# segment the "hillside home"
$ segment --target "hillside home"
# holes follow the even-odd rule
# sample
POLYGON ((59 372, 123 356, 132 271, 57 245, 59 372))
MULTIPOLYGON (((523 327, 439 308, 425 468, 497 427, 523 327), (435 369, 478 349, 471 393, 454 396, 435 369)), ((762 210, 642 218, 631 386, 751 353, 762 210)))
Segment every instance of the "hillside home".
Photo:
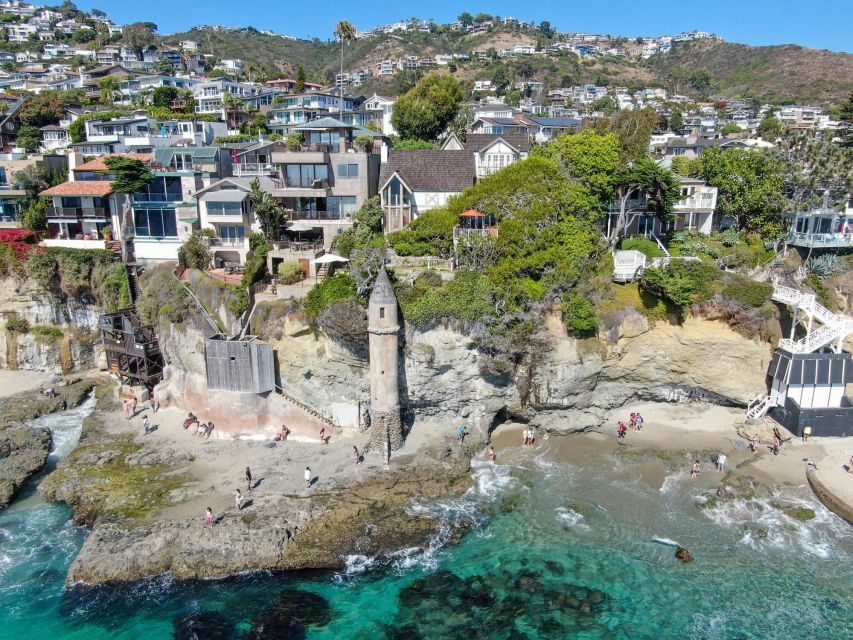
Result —
POLYGON ((196 101, 195 112, 209 114, 219 114, 224 118, 225 95, 229 95, 240 98, 257 94, 261 91, 260 85, 236 82, 228 78, 218 78, 198 82, 193 89, 193 94, 196 101))
MULTIPOLYGON (((285 93, 294 93, 296 88, 297 80, 286 78, 267 81, 265 84, 268 88, 277 89, 285 93)), ((323 85, 310 82, 305 82, 305 91, 314 91, 322 89, 323 85)))
POLYGON ((16 184, 15 173, 30 168, 35 168, 50 174, 65 170, 65 158, 57 155, 39 155, 19 153, 0 154, 0 227, 16 227, 25 202, 29 199, 30 195, 16 184))
POLYGON ((579 130, 581 124, 580 120, 569 118, 561 118, 530 116, 525 116, 524 121, 527 125, 527 130, 530 136, 538 143, 545 143, 550 141, 559 136, 569 132, 579 130))
POLYGON ((468 133, 464 144, 452 133, 444 142, 440 149, 450 151, 467 151, 473 153, 475 162, 475 171, 477 180, 497 172, 513 163, 527 158, 530 150, 530 137, 525 133, 489 134, 480 134, 468 133))
POLYGON ((67 128, 59 125, 48 125, 40 128, 41 140, 40 150, 45 153, 49 153, 61 149, 65 149, 71 141, 68 135, 67 128))
MULTIPOLYGON (((673 208, 673 212, 662 222, 653 212, 649 211, 647 199, 642 194, 627 201, 627 209, 629 213, 629 222, 625 231, 626 236, 640 235, 648 237, 653 235, 659 237, 678 231, 691 231, 709 235, 714 228, 719 226, 720 220, 715 218, 714 212, 716 205, 718 189, 708 185, 702 180, 688 177, 676 176, 679 181, 682 198, 673 208)), ((610 213, 607 219, 607 235, 617 222, 619 203, 614 201, 610 206, 610 213)))
POLYGON ((402 229, 424 212, 434 208, 446 205, 449 198, 474 185, 476 178, 474 155, 468 151, 433 150, 413 151, 391 151, 389 154, 387 163, 383 165, 379 179, 379 187, 382 205, 385 212, 384 231, 389 232, 402 229))
POLYGON ((483 134, 527 133, 528 129, 527 125, 512 118, 479 117, 475 119, 470 128, 471 133, 483 134))
POLYGON ((272 132, 287 135, 297 126, 328 116, 338 117, 342 107, 345 114, 354 112, 354 103, 352 99, 346 96, 342 98, 334 93, 316 92, 299 94, 283 96, 276 105, 272 106, 269 112, 268 126, 272 132))
POLYGON ((394 104, 396 103, 396 98, 381 96, 378 94, 374 94, 364 102, 364 110, 375 113, 374 121, 380 124, 382 133, 386 135, 396 135, 397 133, 391 122, 394 104))
POLYGON ((812 249, 848 249, 853 248, 853 208, 849 202, 845 212, 839 212, 830 208, 820 208, 791 215, 791 226, 785 241, 788 245, 812 249))

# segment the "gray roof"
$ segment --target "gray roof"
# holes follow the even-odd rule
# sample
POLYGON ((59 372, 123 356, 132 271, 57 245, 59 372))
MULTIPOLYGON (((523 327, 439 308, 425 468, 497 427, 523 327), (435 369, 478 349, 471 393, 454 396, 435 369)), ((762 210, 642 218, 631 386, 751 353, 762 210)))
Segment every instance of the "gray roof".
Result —
POLYGON ((336 128, 337 129, 342 128, 353 129, 353 125, 347 124, 333 117, 325 117, 307 122, 293 127, 293 130, 316 130, 336 128))
POLYGON ((381 305, 396 304, 397 300, 394 291, 384 266, 377 277, 371 294, 369 300, 369 304, 373 305, 377 304, 381 305))
POLYGON ((501 134, 479 134, 467 133, 464 145, 466 150, 477 152, 481 151, 499 138, 516 149, 521 152, 528 152, 530 149, 530 141, 527 133, 512 132, 501 134))
POLYGON ((391 150, 389 154, 387 163, 382 166, 379 182, 381 188, 396 172, 412 191, 422 191, 459 192, 474 185, 475 177, 474 155, 469 151, 433 150, 391 150))

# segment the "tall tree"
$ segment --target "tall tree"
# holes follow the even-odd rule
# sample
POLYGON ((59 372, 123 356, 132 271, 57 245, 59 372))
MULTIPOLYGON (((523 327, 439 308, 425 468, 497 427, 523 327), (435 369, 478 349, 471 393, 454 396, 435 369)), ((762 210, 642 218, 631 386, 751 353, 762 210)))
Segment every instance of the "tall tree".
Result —
MULTIPOLYGON (((343 75, 343 57, 344 45, 355 38, 356 34, 356 29, 349 21, 343 20, 336 23, 335 34, 336 38, 340 41, 340 70, 341 78, 343 75)), ((342 119, 343 112, 343 81, 339 84, 340 100, 340 107, 339 114, 342 119)))
POLYGON ((288 221, 288 216, 275 199, 261 187, 260 182, 257 178, 250 183, 250 199, 255 213, 261 226, 268 244, 271 244, 277 240, 282 227, 288 221))
POLYGON ((122 38, 127 44, 137 55, 141 60, 143 55, 144 50, 157 43, 157 38, 155 33, 157 29, 157 25, 150 22, 137 22, 123 27, 122 38))
POLYGON ((611 248, 615 246, 633 220, 641 213, 649 210, 663 223, 676 203, 681 199, 679 182, 671 171, 661 166, 651 157, 647 155, 629 163, 615 176, 617 204, 619 208, 615 223, 610 226, 609 240, 611 248), (642 210, 630 210, 627 202, 641 195, 645 197, 647 204, 642 210))
POLYGON ((98 81, 99 95, 99 101, 103 104, 108 105, 112 105, 115 100, 118 86, 114 78, 110 76, 106 76, 98 81))
POLYGON ((610 125, 610 129, 619 139, 621 147, 623 164, 645 157, 649 151, 649 145, 652 132, 660 125, 660 117, 652 107, 647 107, 642 109, 626 110, 619 111, 613 118, 610 125))
POLYGON ((416 139, 433 141, 443 134, 458 112, 463 95, 460 83, 454 77, 431 74, 420 80, 416 86, 398 99, 394 106, 391 121, 402 139, 416 139))
POLYGON ((853 149, 838 143, 824 132, 810 131, 794 131, 779 139, 774 155, 782 161, 786 189, 792 210, 802 210, 818 205, 843 206, 853 192, 853 149))
POLYGON ((306 83, 306 74, 303 66, 300 64, 297 69, 296 76, 295 85, 294 89, 296 93, 301 93, 305 91, 306 83))
POLYGON ((116 155, 105 158, 104 162, 107 168, 104 173, 113 175, 112 187, 114 192, 123 196, 122 214, 120 220, 120 232, 122 239, 122 257, 124 262, 129 264, 135 262, 133 242, 135 235, 135 226, 132 216, 131 198, 133 194, 140 192, 153 181, 154 177, 147 165, 135 158, 127 156, 116 155))
POLYGON ((717 212, 734 220, 738 229, 758 234, 767 239, 777 239, 785 230, 783 213, 786 202, 782 168, 781 163, 765 152, 746 149, 713 147, 705 150, 701 157, 701 177, 711 185, 718 187, 717 212))

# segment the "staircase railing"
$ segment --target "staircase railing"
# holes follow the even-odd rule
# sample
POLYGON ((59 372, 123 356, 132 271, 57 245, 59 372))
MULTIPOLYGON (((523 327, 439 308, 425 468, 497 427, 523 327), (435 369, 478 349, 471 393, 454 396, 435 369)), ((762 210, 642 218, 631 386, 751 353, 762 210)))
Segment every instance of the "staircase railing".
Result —
POLYGON ((290 392, 284 390, 283 388, 276 384, 275 386, 275 390, 288 401, 296 405, 302 410, 310 415, 334 428, 339 428, 332 418, 312 406, 308 403, 300 399, 290 392))
POLYGON ((813 331, 809 331, 805 337, 799 340, 787 339, 780 339, 779 346, 793 353, 810 353, 822 348, 836 340, 840 342, 848 335, 853 332, 853 319, 842 314, 835 314, 818 302, 814 294, 802 292, 796 289, 781 285, 774 279, 774 289, 770 299, 791 306, 820 322, 822 326, 813 331))

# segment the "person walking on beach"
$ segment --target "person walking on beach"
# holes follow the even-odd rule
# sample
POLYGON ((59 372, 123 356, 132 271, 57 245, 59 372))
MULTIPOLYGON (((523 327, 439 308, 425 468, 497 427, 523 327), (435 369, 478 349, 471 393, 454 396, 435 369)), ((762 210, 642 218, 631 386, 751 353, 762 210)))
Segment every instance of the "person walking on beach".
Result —
POLYGON ((126 400, 122 400, 122 415, 127 419, 129 419, 129 413, 128 404, 126 400))
POLYGON ((309 466, 306 466, 304 474, 305 483, 305 487, 306 489, 310 488, 311 482, 311 471, 309 466))
POLYGON ((213 524, 213 513, 211 508, 207 506, 206 510, 205 521, 208 526, 212 526, 213 524))
POLYGON ((749 445, 750 451, 754 454, 758 454, 758 448, 760 444, 760 440, 758 435, 759 434, 755 433, 752 438, 749 445))
POLYGON ((535 442, 535 433, 533 428, 529 427, 527 430, 527 434, 528 446, 533 446, 535 442))
POLYGON ((802 442, 807 442, 812 432, 812 427, 810 426, 806 426, 803 431, 802 438, 802 442))
POLYGON ((493 447, 494 446, 490 446, 488 451, 488 455, 489 459, 492 463, 495 463, 496 459, 496 453, 493 447))
POLYGON ((727 461, 727 456, 723 453, 719 453, 717 460, 717 468, 719 472, 724 472, 727 461))
POLYGON ((617 440, 624 440, 627 429, 625 423, 620 421, 619 423, 618 430, 617 440))
POLYGON ((636 412, 633 412, 630 414, 629 425, 631 429, 635 429, 636 427, 636 420, 637 420, 636 416, 637 416, 636 412))
POLYGON ((243 496, 240 490, 236 489, 234 493, 235 502, 236 510, 241 511, 242 504, 243 500, 243 496))
POLYGON ((245 471, 245 475, 247 483, 247 491, 251 491, 252 489, 252 485, 253 477, 249 466, 247 464, 245 471))
POLYGON ((464 444, 464 440, 466 435, 467 435, 467 431, 465 430, 465 426, 463 425, 458 428, 458 438, 460 442, 460 443, 464 444))
POLYGON ((698 478, 700 474, 701 469, 699 460, 697 459, 694 463, 691 470, 691 478, 694 479, 698 478))
POLYGON ((778 436, 774 436, 771 451, 774 455, 778 455, 782 443, 778 436))
POLYGON ((143 423, 144 435, 148 435, 151 429, 151 426, 148 418, 146 414, 143 417, 143 423))
POLYGON ((356 466, 360 463, 360 459, 361 457, 359 451, 356 446, 353 446, 353 453, 356 466))
POLYGON ((325 445, 326 444, 325 437, 325 427, 322 427, 320 431, 319 437, 320 437, 321 444, 325 445))
POLYGON ((636 428, 638 432, 643 430, 642 429, 643 423, 643 418, 639 412, 637 412, 636 417, 636 428))
POLYGON ((529 445, 529 433, 527 428, 524 428, 522 434, 523 432, 523 446, 526 447, 529 445))
POLYGON ((137 401, 135 397, 134 397, 131 402, 130 407, 132 417, 133 416, 135 416, 137 407, 137 401))

